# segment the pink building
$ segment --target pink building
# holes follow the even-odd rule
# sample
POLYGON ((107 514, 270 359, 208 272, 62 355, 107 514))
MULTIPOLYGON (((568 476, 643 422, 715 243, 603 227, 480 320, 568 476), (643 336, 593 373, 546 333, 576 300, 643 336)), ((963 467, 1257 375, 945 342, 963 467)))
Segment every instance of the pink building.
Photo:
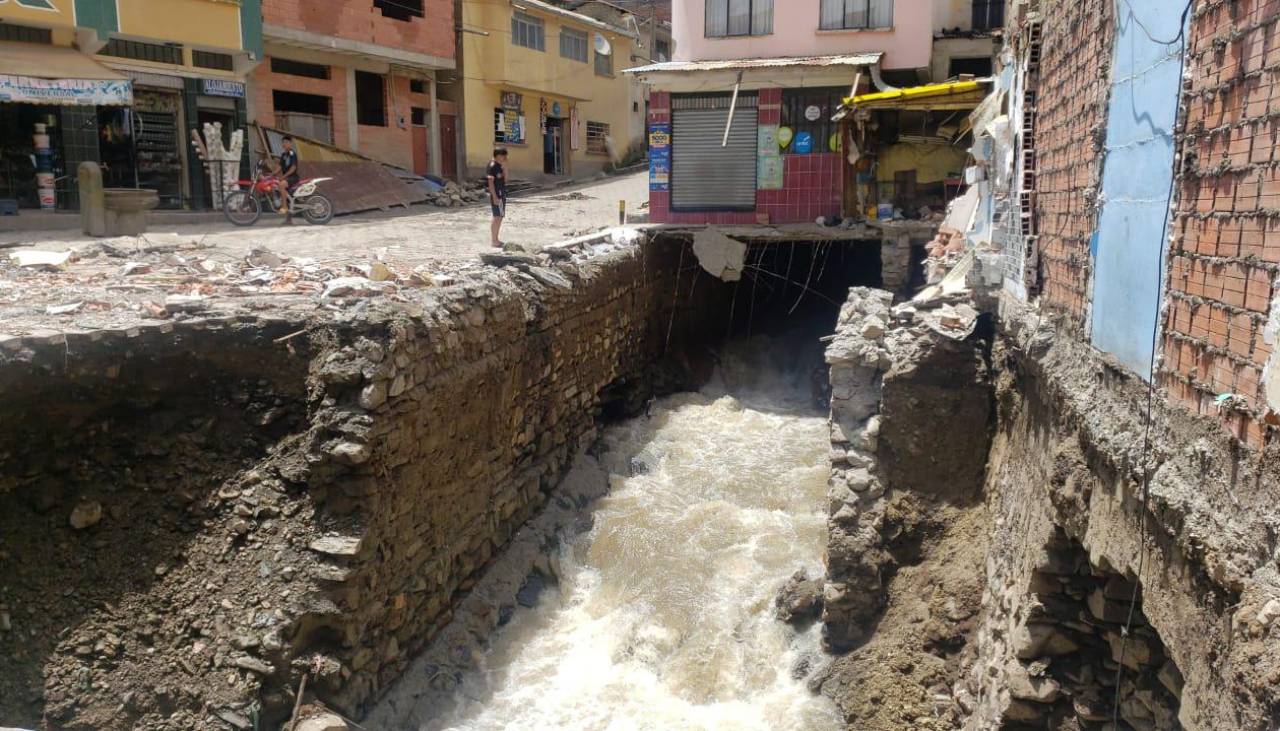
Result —
POLYGON ((650 84, 649 123, 651 162, 650 220, 661 223, 809 223, 819 216, 843 216, 857 205, 852 196, 859 170, 848 163, 843 128, 833 118, 856 85, 860 93, 897 79, 907 86, 928 73, 934 34, 934 3, 923 0, 673 0, 675 60, 630 70, 650 84))

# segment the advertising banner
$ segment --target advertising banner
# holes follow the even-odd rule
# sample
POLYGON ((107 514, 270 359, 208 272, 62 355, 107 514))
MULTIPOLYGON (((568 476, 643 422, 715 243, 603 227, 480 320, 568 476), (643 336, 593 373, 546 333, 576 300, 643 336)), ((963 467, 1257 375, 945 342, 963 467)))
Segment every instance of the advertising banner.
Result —
POLYGON ((0 102, 10 102, 42 104, 115 106, 127 106, 133 103, 132 82, 127 80, 47 79, 8 75, 0 75, 0 102))
POLYGON ((650 187, 650 191, 668 191, 670 187, 671 165, 671 125, 667 123, 653 123, 649 128, 650 187))

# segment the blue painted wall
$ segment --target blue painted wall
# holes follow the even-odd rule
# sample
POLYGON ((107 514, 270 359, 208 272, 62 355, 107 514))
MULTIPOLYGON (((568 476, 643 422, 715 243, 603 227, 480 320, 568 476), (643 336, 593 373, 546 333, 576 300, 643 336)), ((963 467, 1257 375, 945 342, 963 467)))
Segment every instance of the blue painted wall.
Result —
POLYGON ((1164 44, 1179 37, 1182 3, 1169 0, 1120 0, 1117 38, 1114 53, 1102 187, 1103 205, 1093 246, 1094 272, 1091 331, 1093 344, 1147 379, 1151 379, 1152 337, 1158 315, 1166 248, 1165 224, 1168 216, 1174 159, 1173 132, 1180 89, 1181 42, 1164 44))

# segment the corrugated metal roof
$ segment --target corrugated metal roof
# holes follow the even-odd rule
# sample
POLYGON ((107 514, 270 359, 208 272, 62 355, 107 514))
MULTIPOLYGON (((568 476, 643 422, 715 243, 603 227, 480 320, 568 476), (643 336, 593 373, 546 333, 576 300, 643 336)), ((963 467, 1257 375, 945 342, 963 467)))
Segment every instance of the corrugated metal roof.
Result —
POLYGON ((672 73, 690 73, 727 70, 731 71, 770 68, 856 66, 866 66, 878 63, 884 55, 879 52, 849 55, 737 59, 696 61, 671 61, 627 69, 624 73, 643 74, 672 73))

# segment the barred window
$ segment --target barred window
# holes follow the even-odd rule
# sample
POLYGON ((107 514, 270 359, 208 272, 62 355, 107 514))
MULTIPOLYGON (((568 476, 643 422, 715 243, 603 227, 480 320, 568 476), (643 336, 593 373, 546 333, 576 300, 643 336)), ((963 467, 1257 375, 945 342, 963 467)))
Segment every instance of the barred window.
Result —
POLYGON ((820 29, 827 30, 884 28, 890 28, 893 24, 893 0, 821 0, 820 19, 820 29))
POLYGON ((514 12, 512 18, 512 44, 540 51, 545 51, 545 25, 543 20, 534 16, 520 12, 514 12))
POLYGON ((586 152, 593 154, 608 154, 608 149, 607 140, 610 135, 610 125, 606 123, 588 121, 586 125, 587 135, 587 143, 586 152))
POLYGON ((112 38, 107 43, 104 49, 98 52, 102 55, 176 65, 183 65, 183 59, 182 46, 177 44, 153 44, 116 38, 112 38))
POLYGON ((773 0, 705 0, 705 21, 704 36, 711 37, 741 36, 754 35, 768 35, 773 33, 773 0))
POLYGON ((560 55, 565 58, 585 63, 588 59, 588 33, 568 28, 562 28, 560 35, 560 55))
POLYGON ((229 54, 211 52, 199 50, 192 50, 193 65, 197 67, 229 71, 234 71, 234 58, 229 54))

